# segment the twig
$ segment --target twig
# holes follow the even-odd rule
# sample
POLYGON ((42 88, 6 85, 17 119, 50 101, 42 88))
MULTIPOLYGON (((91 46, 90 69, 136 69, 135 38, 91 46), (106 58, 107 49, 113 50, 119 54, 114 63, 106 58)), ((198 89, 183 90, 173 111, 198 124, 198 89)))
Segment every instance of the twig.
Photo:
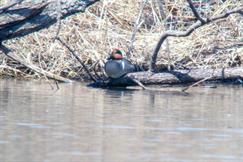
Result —
POLYGON ((94 77, 90 72, 83 61, 81 59, 75 52, 75 51, 68 46, 65 42, 60 39, 60 37, 55 38, 65 47, 69 50, 69 51, 78 61, 84 69, 91 79, 92 81, 97 82, 97 81, 94 77))
POLYGON ((147 2, 147 0, 143 0, 143 2, 140 8, 139 14, 135 23, 133 31, 131 38, 130 43, 127 54, 129 56, 133 50, 134 47, 133 44, 135 42, 135 38, 136 34, 142 23, 140 23, 140 19, 141 19, 144 8, 147 2))
MULTIPOLYGON (((168 90, 161 88, 152 88, 148 87, 143 84, 138 80, 133 78, 131 78, 133 82, 134 82, 144 90, 146 90, 155 92, 159 91, 157 92, 170 92, 179 93, 183 92, 184 94, 188 93, 186 91, 172 90, 168 90)), ((127 88, 130 89, 134 89, 132 88, 127 88)))
POLYGON ((54 42, 59 36, 59 34, 61 30, 61 23, 62 25, 61 18, 62 14, 61 13, 61 4, 60 0, 57 0, 56 4, 57 2, 57 13, 58 11, 57 15, 58 13, 57 20, 57 30, 54 38, 54 42))
POLYGON ((55 84, 58 91, 60 89, 59 85, 57 81, 55 81, 55 84))
POLYGON ((116 15, 112 12, 108 10, 107 9, 107 13, 108 13, 121 25, 123 25, 122 19, 121 21, 120 18, 118 15, 116 15))
POLYGON ((209 23, 223 18, 227 18, 229 15, 237 13, 241 13, 243 11, 243 7, 239 7, 241 8, 238 8, 228 11, 224 13, 211 18, 208 18, 204 21, 197 20, 194 24, 193 24, 185 31, 167 31, 163 34, 162 35, 159 40, 155 48, 151 57, 150 66, 149 70, 153 72, 156 71, 156 64, 158 53, 162 45, 167 38, 171 36, 176 37, 184 37, 189 36, 192 32, 198 28, 203 26, 209 23))
POLYGON ((158 3, 160 17, 163 19, 167 18, 166 17, 164 10, 163 3, 164 5, 164 0, 157 0, 157 5, 158 3))
POLYGON ((212 78, 214 76, 210 76, 210 77, 205 78, 201 80, 200 80, 197 82, 189 86, 182 89, 182 92, 185 92, 189 89, 196 86, 201 83, 206 81, 212 78))
POLYGON ((198 20, 199 20, 203 23, 205 23, 205 20, 200 16, 195 7, 192 1, 191 0, 187 0, 188 3, 190 8, 191 8, 192 11, 194 15, 197 19, 198 20))
POLYGON ((139 80, 132 78, 131 78, 133 82, 135 82, 137 84, 141 87, 142 87, 143 90, 148 90, 148 88, 142 84, 139 80))
POLYGON ((219 19, 226 18, 232 14, 238 14, 236 13, 241 14, 243 11, 243 7, 241 7, 231 10, 228 11, 222 14, 220 14, 211 18, 208 18, 206 22, 207 23, 218 20, 219 19))

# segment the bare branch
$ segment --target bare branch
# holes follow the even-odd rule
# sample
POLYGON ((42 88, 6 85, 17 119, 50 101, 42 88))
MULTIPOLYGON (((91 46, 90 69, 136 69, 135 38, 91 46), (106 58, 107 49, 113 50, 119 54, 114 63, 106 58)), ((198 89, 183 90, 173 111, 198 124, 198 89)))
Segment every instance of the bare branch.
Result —
POLYGON ((134 47, 133 45, 135 41, 135 38, 136 34, 142 23, 140 23, 140 22, 144 8, 147 2, 147 0, 146 0, 144 1, 143 1, 142 5, 141 3, 139 14, 135 23, 133 31, 131 38, 130 43, 127 54, 129 57, 131 53, 132 52, 134 47))
POLYGON ((157 60, 157 56, 162 44, 163 44, 166 39, 171 36, 176 37, 184 37, 188 36, 196 29, 202 26, 202 22, 198 20, 198 21, 191 26, 185 31, 167 31, 161 36, 159 41, 156 46, 156 47, 153 52, 153 54, 151 58, 150 69, 150 71, 156 71, 156 65, 155 65, 157 60))
POLYGON ((196 86, 199 85, 199 84, 204 82, 208 80, 213 78, 213 73, 212 76, 210 76, 200 80, 193 84, 182 89, 183 92, 185 92, 191 88, 196 86))
POLYGON ((200 16, 195 7, 192 1, 191 0, 187 0, 188 3, 190 8, 191 8, 192 11, 195 17, 203 23, 206 21, 200 16))
POLYGON ((75 51, 68 46, 65 42, 60 39, 60 37, 55 38, 65 47, 66 47, 69 51, 78 61, 84 69, 91 79, 92 81, 97 82, 97 80, 95 78, 90 72, 83 61, 81 59, 75 52, 75 51))
POLYGON ((203 22, 199 20, 193 24, 185 31, 167 31, 163 34, 162 35, 159 40, 153 52, 150 63, 150 71, 156 71, 156 64, 158 53, 162 45, 167 38, 171 36, 176 37, 184 37, 189 36, 192 32, 198 28, 203 26, 214 21, 221 19, 226 18, 232 14, 239 13, 240 15, 242 11, 243 13, 243 7, 239 7, 241 8, 238 8, 228 11, 224 13, 211 18, 209 18, 204 22, 203 22))
POLYGON ((222 14, 215 16, 211 18, 209 18, 207 19, 207 23, 218 20, 224 18, 226 18, 232 14, 237 14, 235 13, 242 14, 243 12, 243 5, 242 7, 233 9, 226 12, 222 14))
POLYGON ((54 42, 58 36, 59 38, 59 34, 61 30, 61 24, 62 26, 61 17, 61 1, 59 0, 55 1, 57 2, 57 11, 58 9, 57 13, 58 11, 57 22, 57 29, 54 39, 54 42))
POLYGON ((165 0, 157 0, 157 3, 159 8, 159 12, 162 19, 165 19, 166 17, 164 10, 164 5, 163 7, 164 1, 165 0))
POLYGON ((131 78, 132 80, 133 81, 144 90, 145 90, 149 89, 138 80, 133 78, 131 78))

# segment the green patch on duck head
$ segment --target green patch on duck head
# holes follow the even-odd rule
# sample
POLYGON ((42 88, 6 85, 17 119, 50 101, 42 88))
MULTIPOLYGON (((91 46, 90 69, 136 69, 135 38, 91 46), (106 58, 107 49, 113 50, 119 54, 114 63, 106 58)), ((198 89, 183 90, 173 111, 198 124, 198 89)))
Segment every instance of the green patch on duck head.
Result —
POLYGON ((114 48, 110 54, 110 58, 109 56, 108 60, 111 59, 112 59, 116 60, 123 59, 124 53, 124 51, 120 50, 115 48, 115 50, 114 48))
POLYGON ((123 52, 121 50, 117 49, 116 52, 118 54, 123 55, 123 52))

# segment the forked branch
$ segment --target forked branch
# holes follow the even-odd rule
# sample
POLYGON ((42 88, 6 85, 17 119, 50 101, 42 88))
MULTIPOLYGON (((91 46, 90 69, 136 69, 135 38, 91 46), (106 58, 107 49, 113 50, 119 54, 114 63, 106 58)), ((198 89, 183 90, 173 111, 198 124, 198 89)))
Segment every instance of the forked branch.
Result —
POLYGON ((237 14, 235 13, 242 14, 243 10, 243 6, 228 11, 224 13, 204 20, 199 14, 193 4, 191 0, 187 0, 187 1, 189 4, 190 8, 192 11, 197 20, 194 24, 193 24, 185 31, 167 31, 164 33, 163 33, 158 42, 155 48, 151 57, 150 66, 149 70, 153 72, 157 71, 156 70, 156 63, 158 54, 161 47, 165 40, 169 37, 185 37, 190 35, 194 30, 212 22, 221 19, 226 18, 232 14, 237 14))

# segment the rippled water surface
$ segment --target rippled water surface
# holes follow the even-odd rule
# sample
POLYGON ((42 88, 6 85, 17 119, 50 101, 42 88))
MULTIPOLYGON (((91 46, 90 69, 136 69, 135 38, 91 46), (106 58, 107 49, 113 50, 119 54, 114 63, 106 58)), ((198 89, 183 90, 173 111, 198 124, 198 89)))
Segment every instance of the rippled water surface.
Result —
POLYGON ((0 162, 145 162, 149 161, 154 162, 160 161, 171 162, 193 162, 197 161, 204 162, 243 162, 243 86, 219 86, 213 89, 208 87, 198 87, 191 89, 189 95, 173 92, 130 90, 106 90, 89 88, 80 83, 66 84, 59 84, 60 89, 56 91, 54 86, 47 83, 5 80, 0 80, 0 162))

